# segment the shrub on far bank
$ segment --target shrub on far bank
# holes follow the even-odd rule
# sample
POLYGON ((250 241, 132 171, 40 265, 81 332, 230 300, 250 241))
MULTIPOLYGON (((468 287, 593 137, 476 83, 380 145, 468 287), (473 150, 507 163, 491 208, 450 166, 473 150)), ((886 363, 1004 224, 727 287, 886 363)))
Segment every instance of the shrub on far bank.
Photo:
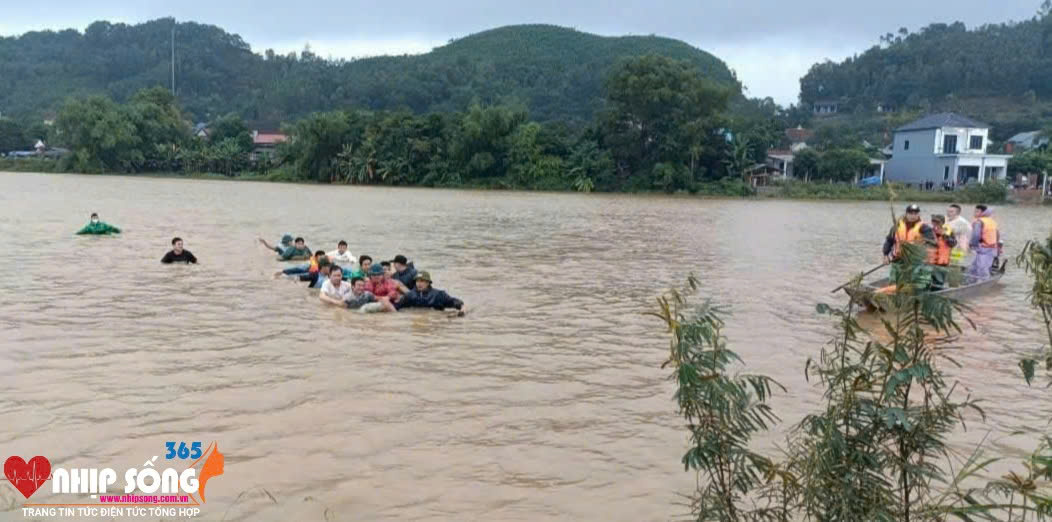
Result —
POLYGON ((40 158, 0 158, 0 171, 19 172, 39 172, 48 173, 65 171, 61 160, 40 158))
POLYGON ((894 199, 901 201, 908 201, 982 203, 1005 203, 1008 192, 1007 184, 1000 182, 994 182, 983 185, 972 185, 956 191, 925 191, 906 188, 900 185, 894 184, 863 188, 853 184, 839 183, 807 183, 795 180, 788 180, 780 185, 779 190, 770 193, 768 197, 795 199, 854 200, 889 200, 894 195, 894 199))
POLYGON ((727 177, 714 182, 708 182, 693 184, 691 192, 699 195, 721 197, 750 197, 756 194, 755 190, 741 179, 727 177))

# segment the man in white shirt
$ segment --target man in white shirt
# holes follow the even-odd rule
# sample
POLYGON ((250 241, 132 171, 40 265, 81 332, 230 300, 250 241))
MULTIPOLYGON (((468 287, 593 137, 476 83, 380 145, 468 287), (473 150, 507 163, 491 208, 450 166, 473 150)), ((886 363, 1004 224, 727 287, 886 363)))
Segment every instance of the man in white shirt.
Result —
POLYGON ((951 204, 947 210, 948 219, 946 225, 951 228, 957 243, 955 247, 951 250, 951 265, 956 266, 965 267, 970 265, 969 254, 969 247, 972 230, 972 226, 970 222, 961 215, 961 207, 956 204, 951 204))
POLYGON ((330 270, 328 278, 323 284, 319 296, 320 300, 327 303, 340 306, 344 306, 344 302, 352 292, 351 285, 343 282, 342 271, 339 266, 333 266, 330 270))
POLYGON ((337 252, 334 254, 330 252, 328 256, 333 263, 339 265, 345 269, 349 269, 353 271, 356 265, 356 259, 352 253, 348 249, 348 245, 346 241, 341 240, 338 244, 337 252))

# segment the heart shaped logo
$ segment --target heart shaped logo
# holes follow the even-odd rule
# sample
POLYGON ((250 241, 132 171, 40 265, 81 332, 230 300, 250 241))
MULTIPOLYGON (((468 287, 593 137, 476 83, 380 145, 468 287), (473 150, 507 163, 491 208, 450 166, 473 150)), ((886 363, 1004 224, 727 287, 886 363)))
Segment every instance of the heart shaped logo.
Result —
POLYGON ((9 482, 28 499, 41 485, 49 479, 51 472, 51 465, 48 459, 42 456, 36 456, 30 459, 28 463, 18 456, 11 456, 4 463, 4 473, 9 482))

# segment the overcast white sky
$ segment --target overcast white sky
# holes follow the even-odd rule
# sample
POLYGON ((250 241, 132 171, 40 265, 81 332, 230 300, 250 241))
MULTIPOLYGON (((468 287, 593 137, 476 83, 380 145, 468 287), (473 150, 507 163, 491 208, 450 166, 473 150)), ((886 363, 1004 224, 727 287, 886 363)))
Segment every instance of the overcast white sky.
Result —
POLYGON ((308 42, 316 54, 329 57, 351 57, 424 52, 451 39, 503 25, 529 23, 549 23, 605 35, 654 34, 681 39, 724 59, 746 85, 749 96, 769 96, 784 105, 797 101, 800 77, 817 61, 842 59, 878 43, 878 36, 905 26, 912 31, 934 22, 961 21, 970 26, 1032 18, 1042 0, 885 0, 881 2, 818 0, 647 0, 539 0, 503 3, 474 0, 367 2, 355 0, 314 0, 308 3, 270 0, 180 0, 144 0, 133 3, 122 0, 51 0, 44 9, 0 0, 0 35, 11 36, 32 30, 73 28, 82 30, 95 20, 134 23, 167 16, 216 25, 241 36, 259 53, 269 47, 281 52, 301 50, 308 42))

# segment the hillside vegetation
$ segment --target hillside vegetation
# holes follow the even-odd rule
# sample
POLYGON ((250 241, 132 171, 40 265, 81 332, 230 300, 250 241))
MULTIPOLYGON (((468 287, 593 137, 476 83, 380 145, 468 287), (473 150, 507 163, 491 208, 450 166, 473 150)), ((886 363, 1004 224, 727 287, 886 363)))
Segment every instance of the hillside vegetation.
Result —
POLYGON ((806 105, 818 99, 844 98, 852 105, 884 103, 899 106, 920 106, 952 97, 1024 96, 1029 93, 1039 98, 1052 98, 1052 17, 1044 15, 1023 22, 985 25, 969 31, 963 23, 937 23, 911 34, 903 29, 898 35, 888 34, 881 37, 881 43, 862 53, 838 63, 827 62, 814 65, 801 80, 801 99, 806 105))
POLYGON ((18 117, 35 117, 56 111, 68 97, 101 94, 123 103, 142 88, 170 85, 170 40, 175 26, 177 93, 180 106, 197 121, 208 121, 232 111, 251 121, 287 122, 312 112, 352 107, 376 110, 405 109, 418 113, 463 111, 474 102, 524 105, 536 120, 589 121, 602 103, 602 82, 613 65, 627 58, 653 54, 692 63, 712 83, 740 91, 736 78, 720 59, 680 41, 652 36, 603 37, 560 27, 541 25, 508 26, 460 38, 423 55, 367 58, 347 61, 325 59, 308 51, 281 56, 269 50, 257 55, 241 37, 214 26, 160 19, 137 25, 115 24, 102 21, 91 24, 83 33, 74 30, 33 32, 16 37, 0 38, 0 113, 18 117))

